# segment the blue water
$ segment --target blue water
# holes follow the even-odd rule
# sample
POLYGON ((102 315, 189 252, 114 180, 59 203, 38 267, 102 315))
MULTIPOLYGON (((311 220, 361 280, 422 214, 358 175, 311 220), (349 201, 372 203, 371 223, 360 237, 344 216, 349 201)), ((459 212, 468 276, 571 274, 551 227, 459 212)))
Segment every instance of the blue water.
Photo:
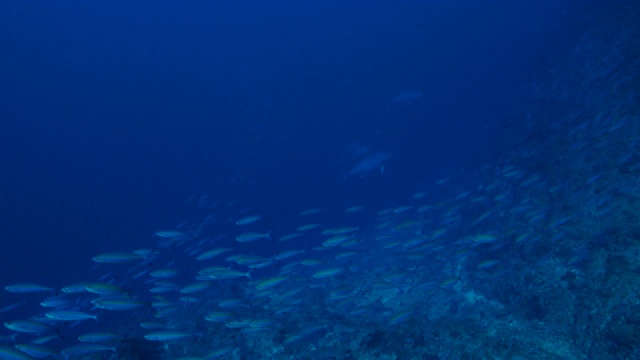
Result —
MULTIPOLYGON (((113 330, 127 340, 89 358, 177 358, 191 354, 205 358, 213 347, 231 346, 228 358, 349 358, 447 359, 460 358, 633 358, 640 321, 612 313, 614 304, 598 316, 613 319, 592 344, 579 341, 570 351, 550 340, 555 336, 568 342, 579 327, 598 328, 578 314, 574 324, 529 340, 515 336, 501 343, 487 334, 501 333, 492 323, 510 316, 524 334, 538 321, 559 325, 558 309, 590 275, 608 273, 594 288, 610 288, 610 271, 625 284, 635 267, 620 259, 633 252, 636 239, 605 247, 614 239, 634 239, 634 230, 622 225, 634 208, 637 154, 637 50, 627 44, 635 38, 638 7, 629 1, 608 7, 597 1, 462 1, 348 2, 245 1, 241 2, 7 2, 0 4, 0 220, 0 284, 40 283, 55 290, 80 281, 102 281, 124 287, 128 295, 150 305, 152 277, 144 272, 170 267, 178 270, 180 287, 192 282, 200 267, 219 265, 250 273, 241 279, 217 280, 191 304, 181 304, 176 293, 167 295, 178 311, 164 319, 169 328, 190 333, 190 339, 169 342, 168 349, 145 339, 138 322, 156 319, 152 308, 145 314, 94 309, 85 294, 71 308, 98 314, 97 324, 51 322, 63 339, 47 345, 57 352, 74 344, 77 336, 90 330, 113 330), (269 331, 246 335, 202 319, 224 298, 241 298, 252 306, 234 310, 234 318, 270 319, 269 331), (97 264, 91 258, 105 252, 128 252, 144 248, 158 252, 142 264, 97 264), (322 229, 354 226, 354 249, 322 249, 322 229), (269 258, 286 250, 305 250, 303 254, 254 269, 223 260, 233 254, 269 258), (294 315, 274 315, 276 299, 289 289, 303 288, 294 315), (304 258, 319 260, 341 272, 323 281, 313 276, 319 269, 298 264, 304 258), (256 283, 277 275, 288 278, 273 293, 256 294, 256 283), (561 265, 562 290, 550 295, 542 290, 557 278, 543 271, 561 265), (204 264, 194 257, 215 247, 231 248, 221 258, 204 264), (269 233, 269 238, 241 244, 234 237, 247 232, 269 233), (254 214, 263 216, 254 225, 236 226, 237 219, 254 214), (175 243, 155 234, 159 231, 180 231, 183 235, 175 243), (390 332, 412 344, 405 346, 386 344, 390 332), (347 301, 336 306, 332 293, 343 289, 347 301), (311 222, 321 224, 309 233, 295 229, 311 222), (333 259, 341 251, 354 251, 355 258, 333 259), (597 264, 613 262, 625 270, 598 268, 597 264), (290 241, 277 240, 290 233, 306 234, 290 241), (317 215, 299 216, 308 208, 323 209, 317 215), (364 209, 344 212, 356 204, 364 209)), ((2 323, 46 313, 37 303, 49 294, 1 293, 2 323)), ((3 330, 2 345, 29 342, 34 335, 3 330)), ((628 303, 638 302, 631 290, 619 289, 628 303)), ((596 290, 592 300, 576 306, 586 308, 598 303, 596 290)))

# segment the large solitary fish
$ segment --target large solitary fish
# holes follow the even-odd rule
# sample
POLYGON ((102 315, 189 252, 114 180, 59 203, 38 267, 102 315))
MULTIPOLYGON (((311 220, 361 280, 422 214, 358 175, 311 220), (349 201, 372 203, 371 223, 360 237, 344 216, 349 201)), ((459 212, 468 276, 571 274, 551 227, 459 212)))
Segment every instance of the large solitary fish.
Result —
POLYGON ((389 153, 385 152, 379 152, 365 157, 360 161, 345 175, 345 179, 352 175, 360 175, 360 177, 364 177, 366 174, 375 169, 380 169, 381 174, 384 171, 383 162, 393 156, 389 153))

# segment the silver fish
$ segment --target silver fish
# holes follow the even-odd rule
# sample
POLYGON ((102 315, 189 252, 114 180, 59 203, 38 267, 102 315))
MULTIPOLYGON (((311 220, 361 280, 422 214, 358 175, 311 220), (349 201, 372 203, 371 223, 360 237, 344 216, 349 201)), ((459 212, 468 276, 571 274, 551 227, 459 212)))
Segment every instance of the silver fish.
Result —
POLYGON ((384 171, 383 165, 383 161, 389 159, 392 155, 386 152, 379 152, 374 154, 367 156, 361 160, 345 175, 345 179, 353 175, 360 175, 360 177, 364 177, 366 174, 375 169, 380 169, 381 173, 384 171))

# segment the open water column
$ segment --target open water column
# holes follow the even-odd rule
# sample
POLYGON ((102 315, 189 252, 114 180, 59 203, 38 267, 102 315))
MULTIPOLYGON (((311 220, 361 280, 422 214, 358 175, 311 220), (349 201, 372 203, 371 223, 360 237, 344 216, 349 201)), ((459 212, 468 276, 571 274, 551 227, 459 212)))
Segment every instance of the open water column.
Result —
POLYGON ((271 2, 241 8, 230 2, 202 5, 158 1, 117 4, 0 4, 0 47, 4 55, 2 103, 13 121, 7 126, 2 176, 4 230, 1 242, 0 359, 423 359, 640 359, 640 4, 636 1, 587 1, 562 7, 553 33, 510 53, 492 43, 458 43, 437 35, 439 31, 463 40, 489 30, 499 21, 475 18, 474 11, 486 11, 510 29, 528 18, 505 13, 505 2, 406 5, 344 2, 299 5, 271 2), (515 72, 501 61, 512 59, 537 59, 515 72), (464 57, 469 47, 486 48, 485 59, 464 57), (463 65, 511 76, 507 80, 463 65), (484 25, 467 32, 469 18, 484 25), (431 69, 417 63, 434 58, 431 69))

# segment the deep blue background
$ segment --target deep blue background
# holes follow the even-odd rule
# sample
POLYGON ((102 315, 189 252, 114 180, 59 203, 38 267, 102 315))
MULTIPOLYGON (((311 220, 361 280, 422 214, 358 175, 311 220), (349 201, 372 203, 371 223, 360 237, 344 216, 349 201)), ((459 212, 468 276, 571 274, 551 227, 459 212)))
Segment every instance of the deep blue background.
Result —
POLYGON ((411 194, 449 173, 472 177, 474 168, 493 155, 503 121, 521 110, 516 107, 534 69, 551 54, 545 53, 557 32, 572 21, 570 1, 251 1, 97 1, 4 1, 0 3, 0 225, 0 282, 37 281, 58 285, 81 279, 94 254, 105 251, 126 250, 153 245, 152 233, 188 219, 193 204, 184 203, 188 197, 206 195, 223 203, 235 200, 251 212, 266 213, 283 223, 307 207, 343 208, 360 203, 380 206, 403 205, 411 194), (342 179, 353 165, 346 145, 353 142, 394 155, 385 165, 385 173, 342 179), (425 97, 404 107, 388 103, 396 94, 406 90, 421 91, 425 97))

